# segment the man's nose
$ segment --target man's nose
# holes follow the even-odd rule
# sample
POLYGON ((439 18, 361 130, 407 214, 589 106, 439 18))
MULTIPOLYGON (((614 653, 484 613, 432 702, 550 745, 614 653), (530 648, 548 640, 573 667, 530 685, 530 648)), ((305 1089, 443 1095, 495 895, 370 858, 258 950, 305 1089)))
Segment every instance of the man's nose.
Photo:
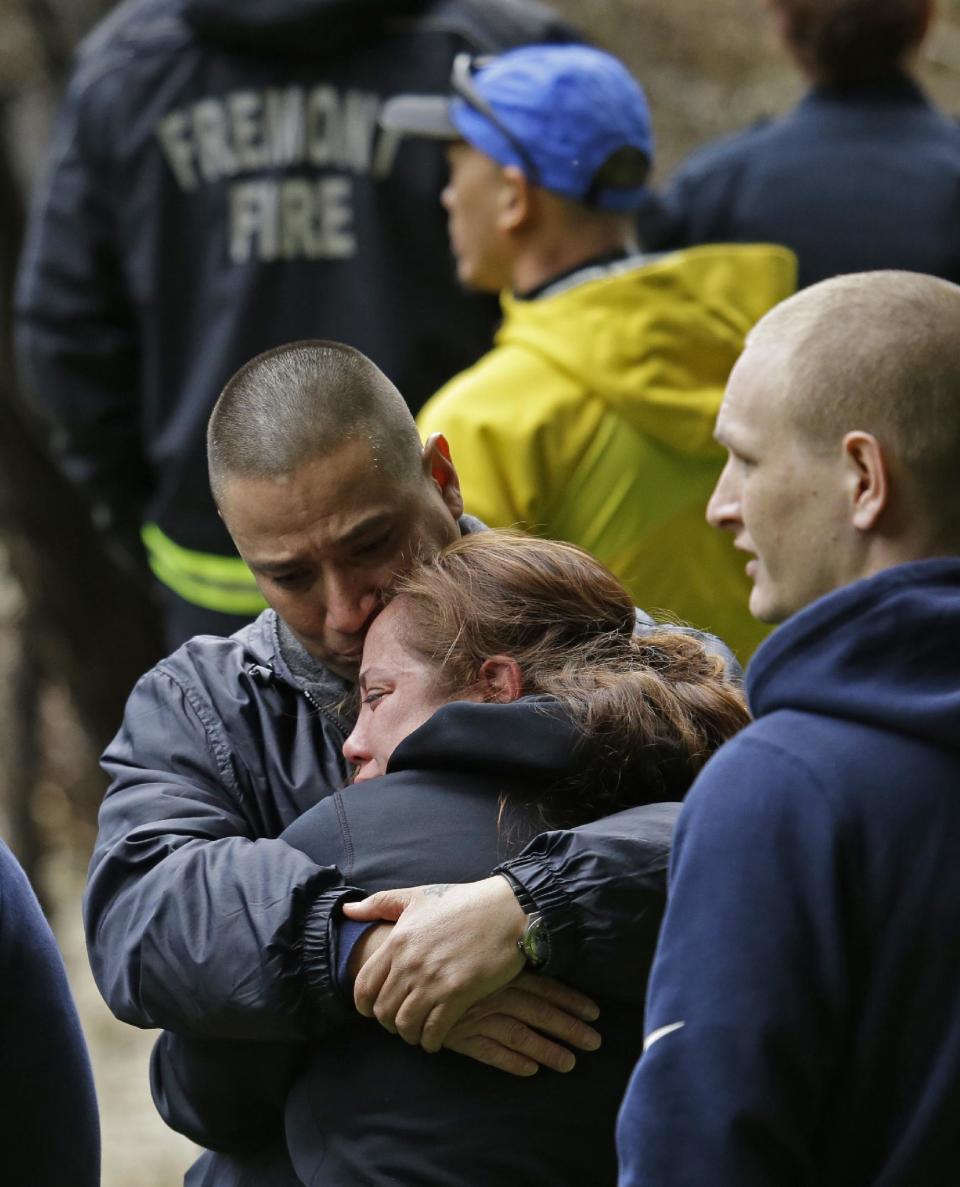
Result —
POLYGON ((376 590, 349 580, 335 577, 328 582, 325 603, 325 626, 336 633, 347 636, 355 635, 363 630, 377 605, 378 595, 376 590))
POLYGON ((716 528, 728 530, 737 530, 741 524, 739 494, 732 472, 732 464, 729 459, 721 473, 706 508, 706 518, 709 524, 716 528))

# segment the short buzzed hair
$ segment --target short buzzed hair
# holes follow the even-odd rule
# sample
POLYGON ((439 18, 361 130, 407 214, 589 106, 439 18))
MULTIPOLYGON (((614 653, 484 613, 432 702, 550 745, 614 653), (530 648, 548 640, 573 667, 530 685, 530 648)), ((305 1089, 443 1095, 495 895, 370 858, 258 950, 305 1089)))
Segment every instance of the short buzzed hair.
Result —
POLYGON ((227 382, 210 417, 207 436, 210 481, 215 500, 219 503, 224 481, 230 477, 276 478, 290 473, 309 460, 328 455, 348 440, 368 440, 374 466, 399 481, 414 480, 421 472, 421 441, 411 414, 398 390, 370 359, 354 348, 333 341, 303 340, 278 347, 254 357, 227 382))
POLYGON ((812 449, 834 449, 848 431, 871 432, 906 474, 929 514, 930 526, 955 545, 960 544, 960 286, 935 277, 907 272, 883 271, 834 277, 802 291, 767 314, 748 337, 748 344, 786 344, 787 414, 812 449))

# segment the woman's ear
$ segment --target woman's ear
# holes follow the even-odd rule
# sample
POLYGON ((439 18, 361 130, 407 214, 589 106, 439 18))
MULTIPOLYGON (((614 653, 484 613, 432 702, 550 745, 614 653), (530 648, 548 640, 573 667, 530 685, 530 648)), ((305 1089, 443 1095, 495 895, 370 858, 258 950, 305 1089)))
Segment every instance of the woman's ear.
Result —
POLYGON ((487 702, 506 703, 519 699, 522 694, 522 675, 517 661, 511 657, 498 655, 485 660, 480 669, 478 682, 487 702))

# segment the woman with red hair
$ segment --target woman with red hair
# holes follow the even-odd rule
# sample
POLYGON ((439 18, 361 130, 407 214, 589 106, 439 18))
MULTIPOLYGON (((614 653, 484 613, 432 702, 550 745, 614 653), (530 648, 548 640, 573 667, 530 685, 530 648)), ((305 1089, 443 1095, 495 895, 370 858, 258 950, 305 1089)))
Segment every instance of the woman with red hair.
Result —
MULTIPOLYGON (((648 889, 648 905, 624 934, 616 985, 586 982, 573 967, 563 977, 599 1002, 602 1045, 541 1074, 530 1060, 512 1076, 462 1057, 464 1037, 492 1007, 477 1002, 437 1053, 430 1054, 345 1008, 344 1024, 297 1053, 251 1044, 243 1062, 219 1060, 215 1049, 164 1035, 154 1062, 154 1096, 167 1120, 205 1145, 246 1150, 283 1132, 292 1170, 288 1182, 339 1187, 348 1184, 509 1184, 513 1187, 553 1187, 616 1183, 614 1121, 630 1072, 642 1045, 645 986, 664 902, 664 875, 677 804, 710 754, 749 720, 743 696, 695 633, 667 626, 635 632, 635 609, 624 587, 601 564, 572 544, 487 531, 462 538, 397 581, 367 635, 360 672, 361 710, 343 754, 356 765, 355 783, 313 805, 281 838, 323 866, 337 866, 346 883, 373 891, 431 882, 433 890, 483 877, 546 828, 577 826, 632 806, 645 805, 649 845, 630 878, 648 889)), ((541 958, 535 947, 517 951, 515 975, 541 958)), ((251 1171, 238 1184, 266 1182, 251 1171)))

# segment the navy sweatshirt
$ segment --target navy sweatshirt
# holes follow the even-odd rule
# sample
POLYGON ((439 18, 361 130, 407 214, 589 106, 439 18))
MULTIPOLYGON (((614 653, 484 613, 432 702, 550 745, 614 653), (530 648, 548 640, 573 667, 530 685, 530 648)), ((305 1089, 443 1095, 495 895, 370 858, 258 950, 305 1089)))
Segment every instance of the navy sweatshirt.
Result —
POLYGON ((790 620, 761 646, 747 672, 748 695, 757 720, 708 762, 682 809, 670 872, 669 902, 649 988, 645 1049, 619 1116, 621 1187, 956 1187, 960 1173, 960 559, 940 559, 899 566, 822 598, 790 620))
POLYGON ((0 1087, 0 1182, 18 1187, 93 1187, 100 1182, 99 1124, 92 1075, 83 1037, 57 945, 24 873, 5 844, 0 842, 0 1087))

